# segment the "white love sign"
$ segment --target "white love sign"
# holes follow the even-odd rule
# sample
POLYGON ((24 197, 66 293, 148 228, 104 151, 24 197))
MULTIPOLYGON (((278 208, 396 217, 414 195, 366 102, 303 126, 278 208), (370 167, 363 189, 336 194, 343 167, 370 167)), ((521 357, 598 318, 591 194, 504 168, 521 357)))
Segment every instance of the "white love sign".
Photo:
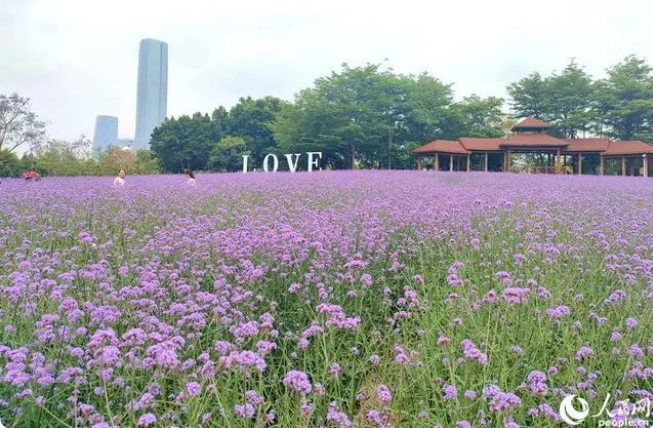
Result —
MULTIPOLYGON (((266 172, 277 172, 279 165, 279 158, 274 154, 267 154, 263 160, 263 170, 266 172)), ((322 152, 307 152, 308 159, 307 160, 307 171, 312 172, 315 168, 319 171, 323 170, 319 166, 319 162, 322 158, 322 152)), ((292 154, 285 154, 284 156, 287 162, 289 171, 292 173, 296 172, 300 156, 301 158, 301 153, 296 153, 292 154)), ((243 173, 248 173, 248 161, 249 155, 243 155, 243 173)))

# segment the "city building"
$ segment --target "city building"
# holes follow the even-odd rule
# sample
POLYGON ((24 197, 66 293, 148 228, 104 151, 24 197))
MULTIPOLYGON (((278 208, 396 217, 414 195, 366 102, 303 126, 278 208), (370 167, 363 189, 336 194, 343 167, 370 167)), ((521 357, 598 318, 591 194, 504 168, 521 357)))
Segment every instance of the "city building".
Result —
POLYGON ((134 140, 127 138, 119 138, 117 142, 117 145, 121 147, 126 147, 130 148, 134 147, 134 140))
POLYGON ((94 151, 101 150, 105 150, 110 145, 115 145, 118 140, 118 118, 113 116, 99 115, 96 119, 93 140, 93 147, 94 151))
POLYGON ((444 170, 453 171, 491 171, 563 173, 653 177, 653 147, 641 141, 615 141, 603 138, 579 139, 559 139, 547 134, 550 125, 532 116, 521 121, 511 129, 514 135, 504 138, 460 138, 456 140, 435 140, 411 152, 417 156, 418 170, 428 164, 436 171, 444 170), (520 165, 512 159, 522 155, 528 156, 527 162, 520 165))
POLYGON ((165 119, 167 111, 168 58, 168 47, 167 43, 152 39, 145 39, 140 42, 139 53, 136 122, 136 131, 134 145, 134 149, 148 148, 152 131, 165 119))

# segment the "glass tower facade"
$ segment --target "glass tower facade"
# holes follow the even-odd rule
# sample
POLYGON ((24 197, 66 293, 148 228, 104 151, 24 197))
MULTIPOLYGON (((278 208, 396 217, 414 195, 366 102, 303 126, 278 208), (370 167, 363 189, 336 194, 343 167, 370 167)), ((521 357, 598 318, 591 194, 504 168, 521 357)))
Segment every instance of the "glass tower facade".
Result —
POLYGON ((136 122, 136 133, 133 147, 136 149, 149 148, 151 134, 155 127, 162 123, 166 116, 167 110, 168 59, 168 47, 167 43, 152 39, 145 39, 140 42, 139 53, 136 122))
POLYGON ((104 150, 110 145, 114 145, 118 144, 118 118, 113 116, 100 115, 96 118, 93 141, 93 148, 97 150, 98 149, 104 150))

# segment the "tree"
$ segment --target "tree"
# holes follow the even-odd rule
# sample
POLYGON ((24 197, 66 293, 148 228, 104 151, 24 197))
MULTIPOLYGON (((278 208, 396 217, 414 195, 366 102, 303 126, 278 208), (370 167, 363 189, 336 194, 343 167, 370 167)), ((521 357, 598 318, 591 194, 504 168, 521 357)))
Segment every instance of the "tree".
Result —
MULTIPOLYGON (((58 175, 69 176, 94 174, 96 171, 95 164, 90 157, 90 150, 91 142, 82 134, 78 139, 71 142, 59 140, 50 140, 40 146, 33 157, 24 157, 23 162, 32 162, 32 167, 44 175, 58 175)), ((33 169, 29 167, 25 169, 33 169)))
POLYGON ((15 93, 9 96, 0 94, 0 149, 5 149, 11 152, 22 145, 29 144, 34 148, 38 147, 42 142, 45 135, 45 122, 40 121, 37 115, 31 111, 30 99, 22 97, 15 93))
POLYGON ((506 136, 503 127, 503 122, 505 118, 502 108, 504 102, 503 98, 493 97, 482 98, 476 95, 472 95, 464 98, 461 102, 455 104, 452 108, 454 120, 458 120, 458 128, 456 138, 464 136, 471 137, 478 137, 497 138, 506 136))
POLYGON ((206 114, 196 113, 192 116, 181 116, 177 118, 168 118, 153 131, 150 146, 152 154, 157 158, 164 172, 180 172, 189 167, 195 170, 206 168, 210 153, 215 143, 222 138, 226 126, 225 121, 224 108, 219 108, 210 116, 206 114))
POLYGON ((415 156, 412 152, 412 150, 416 149, 423 145, 423 141, 421 142, 407 142, 397 145, 392 148, 392 165, 393 169, 415 169, 416 160, 415 156))
POLYGON ((123 168, 127 174, 137 173, 137 153, 130 149, 113 146, 109 146, 106 150, 100 157, 98 164, 99 171, 103 175, 116 175, 123 168))
POLYGON ((23 171, 35 170, 36 168, 37 162, 37 158, 34 152, 25 152, 22 157, 20 161, 21 169, 23 171))
POLYGON ((24 171, 22 167, 19 159, 15 153, 8 151, 10 150, 0 149, 0 177, 17 177, 24 171))
POLYGON ((271 125, 272 125, 285 102, 277 98, 269 96, 260 99, 244 98, 240 98, 238 102, 229 112, 227 122, 227 133, 232 136, 242 137, 246 144, 251 154, 252 161, 259 164, 267 153, 268 154, 272 148, 276 147, 276 143, 271 125))
POLYGON ((548 93, 547 82, 540 74, 536 72, 508 86, 507 91, 511 98, 510 106, 515 117, 522 118, 532 116, 541 119, 545 119, 547 111, 546 106, 546 102, 548 93))
POLYGON ((324 163, 337 167, 355 167, 357 160, 365 167, 377 165, 381 156, 388 153, 387 145, 390 132, 402 118, 402 109, 398 108, 405 104, 405 94, 391 70, 381 70, 380 65, 371 64, 361 67, 351 68, 344 63, 342 71, 316 80, 314 87, 300 92, 295 99, 294 104, 282 109, 276 122, 273 126, 275 138, 280 146, 289 151, 320 151, 324 153, 324 163))
POLYGON ((146 149, 141 149, 136 151, 136 156, 135 173, 140 174, 151 174, 159 172, 159 168, 156 160, 153 156, 150 150, 146 149))
POLYGON ((594 109, 598 116, 602 118, 601 124, 605 127, 605 132, 613 138, 625 140, 642 139, 653 143, 653 82, 652 69, 645 60, 632 56, 628 56, 621 62, 607 70, 608 77, 596 83, 596 104, 594 109))
POLYGON ((572 60, 560 74, 555 73, 548 79, 545 105, 546 113, 545 117, 553 124, 554 128, 551 133, 562 138, 576 138, 591 130, 596 118, 596 113, 592 110, 594 90, 592 79, 588 74, 572 60))
POLYGON ((210 154, 209 161, 209 168, 216 171, 225 172, 225 171, 232 172, 241 170, 243 161, 242 156, 249 154, 245 140, 241 137, 228 136, 221 139, 213 148, 210 154))
MULTIPOLYGON (((425 72, 416 76, 397 76, 405 94, 405 98, 399 98, 402 102, 399 122, 393 139, 396 145, 397 156, 402 157, 406 147, 417 142, 425 143, 437 139, 449 139, 458 137, 457 131, 451 108, 453 104, 453 94, 452 85, 443 83, 425 72)), ((393 157, 396 166, 411 167, 398 158, 393 157)))

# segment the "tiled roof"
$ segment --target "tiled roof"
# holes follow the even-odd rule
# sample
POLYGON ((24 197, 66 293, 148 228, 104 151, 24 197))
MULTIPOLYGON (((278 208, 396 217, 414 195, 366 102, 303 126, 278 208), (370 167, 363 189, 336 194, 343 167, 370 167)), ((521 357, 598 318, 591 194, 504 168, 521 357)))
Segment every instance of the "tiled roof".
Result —
POLYGON ((469 150, 484 151, 500 151, 501 149, 500 144, 505 140, 501 138, 460 138, 460 141, 465 149, 469 150))
POLYGON ((602 154, 606 156, 622 155, 645 154, 653 154, 653 146, 641 141, 611 141, 608 147, 607 151, 602 154))
POLYGON ((583 152, 588 153, 600 153, 606 156, 613 156, 647 154, 653 154, 653 146, 641 141, 611 141, 607 139, 596 138, 588 139, 560 139, 544 134, 521 134, 503 138, 461 138, 457 141, 451 140, 435 140, 411 152, 417 154, 435 153, 456 154, 466 155, 475 152, 499 151, 511 148, 560 148, 562 152, 567 153, 583 152))
POLYGON ((607 150, 610 143, 609 139, 592 138, 594 139, 569 139, 563 140, 570 144, 569 146, 563 150, 566 152, 602 152, 607 150))
POLYGON ((503 139, 500 146, 504 147, 523 146, 527 146, 540 147, 549 146, 553 147, 566 146, 569 144, 565 140, 561 140, 546 134, 519 134, 521 135, 516 135, 503 139))
POLYGON ((414 153, 427 153, 436 152, 443 153, 464 154, 468 154, 472 153, 467 150, 461 145, 460 141, 444 140, 436 140, 427 144, 412 151, 414 153))
POLYGON ((534 117, 527 117, 515 125, 511 130, 515 131, 521 129, 540 129, 549 128, 553 126, 534 117))

